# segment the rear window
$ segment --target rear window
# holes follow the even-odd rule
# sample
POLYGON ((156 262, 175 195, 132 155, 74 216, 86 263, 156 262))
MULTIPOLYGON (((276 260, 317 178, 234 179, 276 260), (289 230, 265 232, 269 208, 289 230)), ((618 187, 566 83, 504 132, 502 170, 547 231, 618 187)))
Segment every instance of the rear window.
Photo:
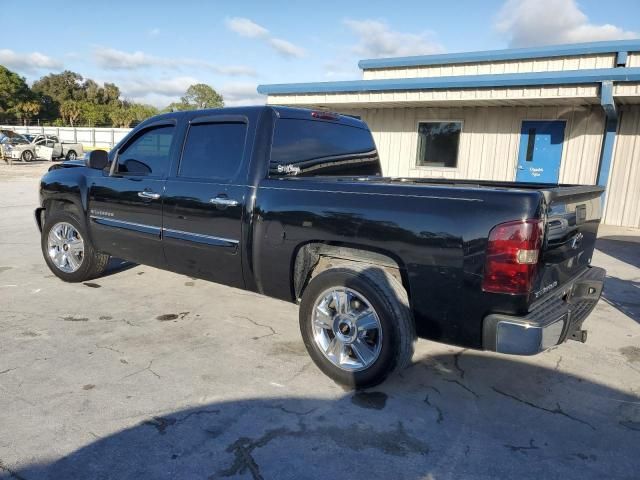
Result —
POLYGON ((291 119, 276 120, 273 140, 269 173, 269 177, 304 176, 369 176, 380 175, 381 171, 377 151, 371 134, 368 130, 336 123, 313 120, 291 119))
POLYGON ((185 144, 179 169, 179 177, 232 180, 241 165, 244 152, 247 126, 245 123, 211 123, 209 124, 198 124, 190 126, 185 144))

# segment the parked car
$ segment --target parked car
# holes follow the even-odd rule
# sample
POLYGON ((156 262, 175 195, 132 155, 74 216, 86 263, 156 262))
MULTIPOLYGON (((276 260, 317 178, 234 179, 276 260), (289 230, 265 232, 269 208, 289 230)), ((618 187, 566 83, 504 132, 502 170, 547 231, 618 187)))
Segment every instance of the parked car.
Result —
POLYGON ((29 162, 37 158, 42 158, 52 160, 62 158, 69 160, 74 160, 84 154, 83 145, 78 143, 66 142, 61 142, 57 136, 45 134, 29 134, 28 143, 22 143, 13 146, 9 153, 12 158, 21 160, 25 162, 29 162))
POLYGON ((374 385, 410 362, 416 336, 465 347, 521 355, 534 354, 570 339, 586 340, 582 324, 600 297, 605 270, 590 266, 601 213, 601 186, 588 186, 382 177, 377 150, 366 124, 357 119, 324 112, 267 106, 171 113, 155 117, 140 124, 110 152, 92 151, 85 161, 66 162, 52 167, 41 180, 40 207, 35 211, 45 261, 54 274, 68 282, 81 282, 101 274, 112 256, 300 303, 299 327, 308 352, 320 369, 339 383, 361 387, 374 385))
POLYGON ((29 141, 26 137, 11 130, 2 129, 0 132, 0 157, 6 158, 10 158, 12 157, 11 153, 14 148, 29 144, 29 141))

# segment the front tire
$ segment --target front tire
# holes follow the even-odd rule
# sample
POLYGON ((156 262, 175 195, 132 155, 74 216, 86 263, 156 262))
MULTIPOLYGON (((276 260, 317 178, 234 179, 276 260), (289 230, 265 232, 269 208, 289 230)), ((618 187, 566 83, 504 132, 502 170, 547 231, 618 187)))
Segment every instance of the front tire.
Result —
POLYGON ((74 150, 70 150, 66 155, 66 160, 75 160, 77 159, 77 155, 75 151, 74 150))
POLYGON ((103 273, 109 260, 109 255, 96 252, 88 237, 85 227, 75 215, 67 211, 55 211, 46 218, 41 237, 41 247, 44 258, 50 270, 57 276, 67 282, 82 282, 96 277, 103 273))
POLYGON ((308 352, 315 364, 328 376, 340 384, 357 388, 371 387, 384 381, 388 375, 407 366, 411 360, 416 336, 406 290, 399 281, 379 267, 372 265, 354 265, 329 269, 319 274, 311 280, 302 297, 299 320, 302 337, 308 352))
POLYGON ((21 158, 21 160, 24 162, 30 162, 34 159, 34 155, 32 151, 28 150, 26 150, 22 153, 21 158))

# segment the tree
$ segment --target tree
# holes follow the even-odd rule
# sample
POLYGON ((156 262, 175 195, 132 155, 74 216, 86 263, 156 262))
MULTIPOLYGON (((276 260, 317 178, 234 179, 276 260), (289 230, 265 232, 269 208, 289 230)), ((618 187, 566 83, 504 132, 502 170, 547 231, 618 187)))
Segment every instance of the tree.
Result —
POLYGON ((173 102, 171 103, 166 107, 162 110, 163 112, 184 111, 194 110, 198 108, 194 105, 192 105, 181 101, 179 102, 173 102))
POLYGON ((103 98, 104 104, 112 104, 119 101, 120 93, 120 89, 115 84, 106 82, 105 81, 103 89, 103 98))
POLYGON ((86 97, 81 83, 83 78, 80 74, 70 71, 65 71, 58 74, 50 74, 45 76, 34 82, 32 89, 35 93, 48 96, 60 104, 69 100, 81 100, 86 97))
POLYGON ((220 108, 224 106, 224 102, 223 97, 219 94, 211 87, 205 84, 194 84, 189 87, 184 95, 181 99, 181 103, 184 105, 188 105, 194 107, 191 109, 220 108))
POLYGON ((74 127, 82 112, 82 107, 81 103, 75 100, 67 100, 62 102, 60 106, 60 113, 64 119, 68 120, 70 126, 74 127))
POLYGON ((135 120, 135 115, 133 111, 129 106, 125 105, 113 105, 108 114, 113 124, 113 126, 127 128, 125 127, 130 127, 131 123, 135 120))
POLYGON ((42 117, 46 120, 52 121, 61 116, 61 106, 65 101, 82 100, 85 95, 81 83, 83 78, 80 74, 70 71, 65 71, 58 74, 50 74, 45 76, 33 83, 32 90, 40 99, 43 106, 42 111, 42 117))
POLYGON ((35 100, 31 99, 18 103, 15 108, 15 112, 17 117, 23 120, 23 125, 28 125, 29 121, 40 112, 41 107, 41 103, 35 100))
POLYGON ((159 113, 157 108, 153 106, 144 104, 132 104, 130 108, 134 117, 134 121, 138 123, 143 121, 159 113))
POLYGON ((17 112, 16 109, 17 105, 31 99, 31 92, 24 78, 0 65, 0 121, 7 121, 14 118, 17 112))
POLYGON ((107 123, 107 112, 106 108, 102 105, 97 104, 87 100, 80 102, 81 116, 82 120, 90 126, 96 126, 103 125, 107 123))

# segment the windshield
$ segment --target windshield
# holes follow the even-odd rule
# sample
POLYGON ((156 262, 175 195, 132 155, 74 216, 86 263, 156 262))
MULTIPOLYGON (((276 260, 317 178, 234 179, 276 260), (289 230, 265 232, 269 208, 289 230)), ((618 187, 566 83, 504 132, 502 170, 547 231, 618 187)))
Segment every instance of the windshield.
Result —
POLYGON ((23 137, 29 142, 33 142, 33 141, 36 136, 37 135, 31 134, 23 134, 23 137))
POLYGON ((28 144, 29 142, 25 137, 21 135, 11 131, 2 131, 0 134, 0 144, 9 144, 13 145, 20 144, 28 144))

